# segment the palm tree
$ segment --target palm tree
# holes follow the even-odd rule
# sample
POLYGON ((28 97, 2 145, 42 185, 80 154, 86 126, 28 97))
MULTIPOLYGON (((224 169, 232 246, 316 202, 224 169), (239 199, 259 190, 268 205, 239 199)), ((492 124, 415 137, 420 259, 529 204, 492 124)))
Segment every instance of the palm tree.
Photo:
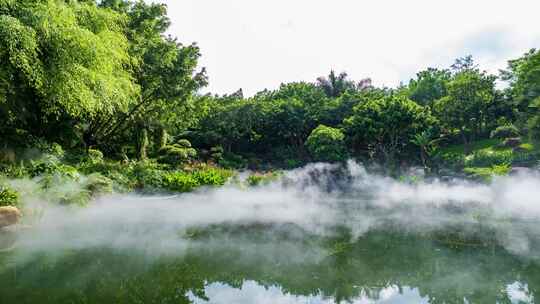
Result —
POLYGON ((317 78, 317 86, 321 88, 325 93, 329 97, 335 98, 341 95, 349 89, 355 89, 355 83, 347 79, 347 73, 343 72, 336 76, 335 72, 332 70, 328 76, 329 77, 321 77, 317 78))
POLYGON ((420 155, 423 167, 426 172, 429 170, 427 163, 428 159, 436 150, 437 144, 443 138, 433 138, 432 132, 425 130, 420 133, 415 135, 411 142, 416 145, 420 147, 420 155))

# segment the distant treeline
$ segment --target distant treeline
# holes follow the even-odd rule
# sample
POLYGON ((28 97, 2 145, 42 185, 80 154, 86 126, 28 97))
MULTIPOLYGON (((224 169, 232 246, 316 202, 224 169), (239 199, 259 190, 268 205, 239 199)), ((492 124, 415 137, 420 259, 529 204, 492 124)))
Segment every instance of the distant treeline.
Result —
POLYGON ((339 161, 352 157, 393 164, 403 163, 429 165, 439 145, 462 144, 466 152, 474 142, 487 137, 496 130, 525 135, 534 140, 540 136, 540 52, 534 49, 508 63, 508 68, 496 76, 481 70, 469 55, 458 59, 448 69, 432 68, 418 72, 415 78, 396 88, 374 87, 369 79, 354 82, 344 73, 333 72, 312 82, 283 83, 278 90, 264 90, 249 98, 244 97, 241 91, 225 96, 201 95, 198 91, 207 84, 205 69, 198 69, 199 49, 196 45, 183 45, 165 34, 170 24, 165 5, 123 0, 0 0, 0 138, 4 148, 29 148, 41 142, 58 143, 65 149, 99 149, 109 158, 146 158, 160 155, 170 162, 193 158, 212 159, 233 166, 266 163, 295 166, 307 161, 339 161), (509 84, 500 90, 494 85, 498 79, 509 84))

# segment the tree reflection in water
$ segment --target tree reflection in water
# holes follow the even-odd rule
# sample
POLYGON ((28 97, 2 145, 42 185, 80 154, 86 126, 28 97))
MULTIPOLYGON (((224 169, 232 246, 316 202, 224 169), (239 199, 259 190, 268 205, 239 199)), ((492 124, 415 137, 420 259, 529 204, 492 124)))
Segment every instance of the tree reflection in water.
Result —
POLYGON ((540 298, 540 268, 536 260, 515 256, 496 246, 456 246, 424 236, 374 231, 355 239, 347 229, 338 229, 333 236, 319 237, 286 233, 268 232, 261 228, 240 227, 229 229, 215 228, 191 238, 192 245, 185 251, 177 254, 157 257, 142 253, 99 248, 88 250, 35 254, 22 260, 23 252, 17 251, 0 254, 0 303, 206 303, 254 303, 263 298, 269 303, 518 303, 531 303, 540 298))

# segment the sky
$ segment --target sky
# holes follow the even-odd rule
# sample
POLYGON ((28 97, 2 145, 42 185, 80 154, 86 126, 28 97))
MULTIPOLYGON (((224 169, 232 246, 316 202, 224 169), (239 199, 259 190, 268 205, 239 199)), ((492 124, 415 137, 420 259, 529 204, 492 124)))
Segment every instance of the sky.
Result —
POLYGON ((154 0, 167 4, 172 24, 169 33, 185 44, 196 42, 201 49, 200 67, 207 67, 210 84, 204 91, 220 94, 232 93, 240 88, 249 96, 266 88, 275 90, 281 83, 297 81, 314 81, 317 77, 326 75, 332 70, 348 72, 350 78, 356 80, 371 77, 375 85, 393 87, 406 82, 420 70, 429 67, 449 67, 458 56, 473 55, 481 68, 494 73, 505 67, 508 59, 518 57, 531 48, 540 46, 540 0, 376 0, 371 1, 357 0, 154 0))

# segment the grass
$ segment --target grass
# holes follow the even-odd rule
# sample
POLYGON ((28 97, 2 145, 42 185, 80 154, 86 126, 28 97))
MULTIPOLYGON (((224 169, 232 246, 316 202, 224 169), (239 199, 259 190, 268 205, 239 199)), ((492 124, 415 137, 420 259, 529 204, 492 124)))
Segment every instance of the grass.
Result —
POLYGON ((464 168, 464 172, 468 174, 472 177, 481 180, 490 182, 494 176, 502 176, 507 175, 510 171, 510 165, 495 165, 491 167, 470 167, 464 168))
POLYGON ((526 141, 519 146, 522 151, 516 152, 510 147, 500 147, 504 139, 483 139, 475 142, 471 144, 471 151, 467 156, 464 152, 464 144, 450 146, 441 148, 440 152, 444 159, 448 160, 450 164, 455 164, 471 177, 487 181, 491 180, 493 176, 501 175, 505 175, 509 172, 512 165, 527 166, 535 164, 540 157, 540 143, 536 142, 526 141))
MULTIPOLYGON (((471 144, 471 152, 468 154, 472 154, 479 151, 492 152, 497 152, 512 151, 512 148, 508 147, 497 147, 505 140, 501 139, 484 139, 475 142, 471 144)), ((458 145, 453 145, 441 148, 440 151, 442 155, 457 154, 464 154, 464 147, 463 143, 458 145)), ((533 142, 529 141, 525 141, 525 142, 518 146, 527 152, 540 151, 540 143, 533 142)))
MULTIPOLYGON (((471 152, 472 152, 485 149, 493 150, 498 144, 502 143, 503 140, 499 139, 483 139, 485 140, 480 140, 475 142, 471 144, 471 152)), ((464 147, 463 143, 458 145, 452 145, 447 147, 441 148, 441 154, 445 155, 446 154, 464 154, 464 147)))

